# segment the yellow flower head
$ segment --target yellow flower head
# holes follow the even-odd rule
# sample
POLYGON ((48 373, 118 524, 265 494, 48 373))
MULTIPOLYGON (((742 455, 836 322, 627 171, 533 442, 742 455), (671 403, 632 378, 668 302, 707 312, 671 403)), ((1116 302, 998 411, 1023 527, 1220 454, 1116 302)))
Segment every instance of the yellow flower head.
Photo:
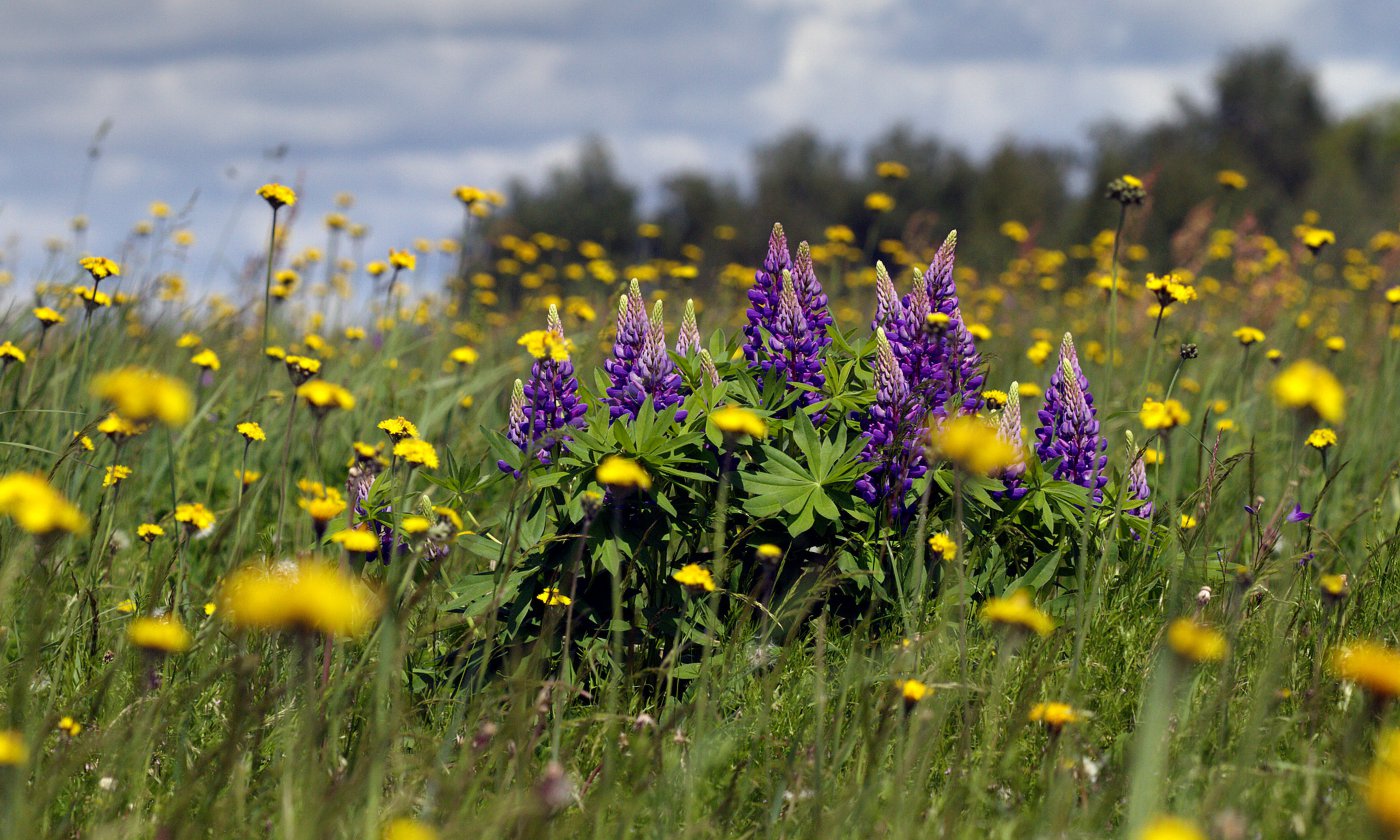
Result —
POLYGON ((693 592, 716 592, 716 586, 710 571, 694 563, 683 566, 680 570, 673 573, 672 577, 675 581, 693 592))
POLYGON ((359 637, 371 626, 381 609, 380 599, 362 580, 348 575, 331 565, 318 561, 302 561, 269 568, 255 565, 246 566, 230 574, 220 585, 217 612, 229 623, 241 629, 286 630, 321 633, 341 637, 359 637))
POLYGON ((932 553, 947 562, 951 562, 957 558, 957 547, 955 541, 944 531, 929 538, 929 548, 932 553))
POLYGON ((1299 239, 1312 253, 1316 254, 1325 246, 1336 242, 1334 231, 1308 226, 1304 226, 1300 232, 1299 239))
POLYGON ((141 424, 137 424, 115 413, 109 413, 104 419, 97 424, 96 429, 101 433, 118 442, 125 439, 136 436, 144 432, 147 427, 141 424))
POLYGON ((121 465, 107 466, 102 485, 105 489, 118 485, 132 474, 132 470, 129 466, 121 465))
POLYGON ((281 357, 293 385, 300 385, 315 376, 321 370, 321 361, 313 357, 292 354, 288 354, 281 357))
POLYGON ((781 558, 783 551, 778 545, 770 543, 765 543, 758 546, 755 550, 755 554, 758 559, 768 562, 772 562, 781 558))
POLYGON ((558 589, 554 587, 548 587, 535 597, 546 606, 571 606, 572 600, 558 589))
POLYGON ((119 264, 108 258, 97 256, 91 256, 80 259, 80 265, 96 280, 105 279, 112 276, 118 276, 122 273, 119 264))
POLYGON ((1337 444, 1338 439, 1335 431, 1329 428, 1320 428, 1312 431, 1308 436, 1306 440, 1306 445, 1319 450, 1323 450, 1328 448, 1337 444))
POLYGON ((449 356, 450 360, 456 364, 465 366, 477 364, 479 357, 479 353, 475 348, 468 346, 460 346, 452 350, 449 356))
POLYGON ((399 416, 381 421, 376 427, 385 432, 394 440, 398 441, 408 438, 417 438, 419 434, 417 426, 403 416, 399 416))
POLYGON ((190 360, 191 363, 205 370, 218 371, 221 367, 221 363, 219 358, 213 350, 205 348, 193 356, 190 360))
POLYGON ((181 503, 176 506, 174 517, 176 521, 186 525, 191 531, 202 531, 211 527, 216 521, 216 516, 201 503, 181 503))
POLYGON ((981 396, 989 409, 996 410, 1005 406, 1009 398, 1008 394, 1004 391, 992 389, 982 391, 981 396))
POLYGON ((1358 641, 1344 646, 1334 651, 1331 660, 1331 672, 1339 679, 1357 684, 1379 697, 1386 698, 1400 697, 1400 653, 1376 642, 1358 641))
POLYGON ((896 686, 899 690, 902 698, 907 707, 911 707, 925 698, 930 692, 929 686, 917 679, 904 679, 896 682, 896 686))
POLYGON ((307 497, 298 498, 298 506, 307 512, 315 522, 322 526, 345 511, 347 504, 345 500, 337 489, 318 486, 318 491, 307 497))
POLYGON ((902 180, 909 176, 909 168, 902 163, 895 161, 882 161, 877 163, 875 169, 877 177, 894 180, 902 180))
POLYGON ((22 766, 28 762, 29 752, 22 733, 12 730, 0 730, 0 766, 22 766))
POLYGON ((1319 587, 1323 595, 1335 599, 1344 597, 1348 591, 1348 579, 1346 574, 1323 574, 1319 580, 1319 587))
POLYGON ((389 253, 389 263, 396 270, 402 270, 413 271, 416 266, 416 257, 411 251, 405 250, 397 250, 391 249, 389 253))
POLYGON ((756 439, 767 438, 768 430, 766 421, 756 413, 748 409, 733 405, 725 405, 710 413, 710 422, 727 435, 748 435, 756 439))
POLYGON ((378 551, 380 547, 379 538, 372 532, 364 528, 353 528, 339 531, 331 535, 331 541, 342 546, 345 551, 354 554, 369 554, 378 551))
POLYGON ((1029 721, 1043 723, 1049 730, 1057 731, 1069 724, 1075 723, 1081 720, 1081 715, 1068 704, 1061 702, 1042 702, 1034 705, 1029 712, 1029 721))
POLYGON ((28 473, 12 473, 0 479, 0 514, 9 517, 23 530, 36 535, 49 535, 61 532, 80 533, 86 530, 87 521, 81 512, 48 483, 44 476, 28 473))
POLYGON ((236 431, 249 442, 261 442, 266 440, 266 436, 264 431, 256 421, 245 421, 237 424, 236 431))
POLYGON ((165 530, 160 526, 153 523, 143 523, 137 527, 137 535, 139 539, 148 544, 152 543, 155 539, 165 535, 165 530))
POLYGON ((995 475, 1016 463, 1021 455, 1014 446, 1005 440, 993 425, 980 417, 962 415, 947 421, 934 431, 933 445, 938 455, 969 474, 986 476, 995 475))
POLYGON ((1247 346, 1264 341, 1266 337, 1264 332, 1256 328, 1247 326, 1243 326, 1233 331, 1233 336, 1238 340, 1241 345, 1247 346))
POLYGON ((1241 173, 1237 171, 1226 169, 1218 172, 1216 178, 1219 185, 1228 190, 1237 191, 1244 190, 1248 183, 1247 178, 1241 173))
POLYGON ((1224 657, 1228 649, 1228 644, 1224 636, 1219 631, 1188 618, 1182 617, 1174 620, 1168 627, 1167 640, 1169 647, 1178 655, 1185 659, 1196 662, 1211 662, 1218 661, 1224 657))
POLYGON ((433 444, 424 440, 412 438, 406 438, 398 441, 392 451, 394 456, 403 459, 408 463, 422 466, 431 469, 439 469, 439 459, 433 444))
POLYGON ((0 362, 7 364, 11 362, 17 362, 23 364, 27 358, 25 352, 8 340, 7 340, 0 344, 0 362))
POLYGON ((1345 393, 1340 383, 1330 371, 1309 360, 1301 360, 1293 363, 1274 378, 1271 388, 1275 401, 1286 407, 1298 409, 1308 408, 1327 423, 1341 423, 1345 416, 1345 393))
POLYGON ((181 653, 187 651, 193 642, 189 632, 177 618, 171 615, 155 617, 139 617, 131 621, 127 627, 127 636, 130 643, 146 651, 160 654, 181 653))
POLYGON ((281 207, 295 205, 297 198, 295 192, 290 188, 277 183, 266 183, 257 190, 257 194, 265 200, 275 211, 281 207))
POLYGON ((533 330, 527 332, 518 339, 517 344, 524 346, 533 357, 542 359, 548 357, 557 362, 568 361, 572 346, 572 342, 551 330, 533 330))
POLYGON ((596 477, 599 483, 611 487, 617 488, 650 490, 652 483, 651 477, 641 465, 630 459, 615 455, 607 455, 596 469, 596 477))
POLYGON ((109 402, 122 417, 138 423, 156 419, 169 426, 181 426, 192 417, 195 408, 193 396, 186 382, 143 368, 127 366, 93 377, 90 390, 96 396, 109 402))
POLYGON ((864 202, 866 209, 876 213, 883 213, 888 212, 894 209, 895 203, 894 198, 887 193, 879 191, 875 191, 868 194, 865 198, 864 202))
POLYGON ((1047 637, 1054 629, 1054 622, 1048 615, 1035 607, 1027 590, 1021 589, 1006 597, 996 597, 988 599, 980 613, 982 620, 986 622, 1021 628, 1047 637))
POLYGON ((34 316, 40 323, 44 329, 65 322, 64 316, 54 309, 49 307, 38 307, 32 310, 34 316))
POLYGON ((437 840, 438 834, 436 830, 427 824, 408 818, 398 818, 387 824, 383 831, 381 840, 437 840))
POLYGON ((1191 822, 1181 818, 1169 816, 1160 816, 1155 818, 1144 827, 1138 834, 1136 840, 1208 840, 1207 836, 1191 822))
POLYGON ((129 598, 126 598, 119 602, 116 606, 116 610, 123 614, 129 614, 135 612, 137 608, 135 601, 129 598))
POLYGON ((1145 428, 1151 430, 1167 430, 1187 423, 1190 419, 1190 414, 1179 401, 1170 398, 1164 402, 1158 401, 1149 397, 1145 399, 1139 417, 1145 428))
POLYGON ((355 399, 349 391, 340 385, 317 379, 306 382, 298 387, 296 393, 303 399, 319 414, 323 414, 333 409, 350 410, 355 406, 355 399))

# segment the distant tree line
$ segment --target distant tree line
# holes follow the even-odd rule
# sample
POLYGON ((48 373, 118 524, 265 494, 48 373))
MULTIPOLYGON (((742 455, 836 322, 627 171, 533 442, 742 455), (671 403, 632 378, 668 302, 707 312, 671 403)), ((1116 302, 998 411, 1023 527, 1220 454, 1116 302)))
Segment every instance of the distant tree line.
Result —
POLYGON ((1343 119, 1329 115, 1313 73, 1281 46, 1238 51, 1221 61, 1206 103, 1180 96, 1173 116, 1140 129, 1113 122, 1094 127, 1083 149, 1010 140, 980 160, 939 138, 896 125, 856 154, 808 129, 794 130, 756 148, 751 185, 701 172, 679 172, 663 180, 660 210, 642 217, 637 186, 626 180, 602 140, 586 139, 576 163, 556 169, 537 187, 518 179, 509 185, 507 210, 491 224, 498 232, 544 232, 603 244, 616 254, 676 255, 688 242, 706 248, 707 260, 753 262, 761 258, 770 224, 781 220, 795 236, 818 240, 827 225, 844 224, 864 243, 874 223, 878 234, 918 247, 940 239, 949 227, 961 230, 961 253, 973 260, 1005 257, 1007 244, 997 231, 1006 220, 1020 220, 1036 240, 1055 246, 1085 241, 1117 221, 1117 206, 1102 199, 1103 184, 1128 171, 1141 177, 1150 185, 1150 212, 1141 214, 1132 238, 1160 254, 1170 254, 1171 238, 1205 202, 1231 200, 1235 223, 1251 214, 1266 231, 1286 231, 1305 209, 1315 209, 1344 242, 1360 242, 1379 229, 1395 226, 1400 206, 1400 102, 1343 119), (1249 180, 1245 192, 1228 196, 1216 181, 1218 172, 1235 169, 1249 180), (867 208, 867 195, 878 190, 894 198, 893 209, 880 214, 867 208), (908 170, 902 178, 879 177, 876 166, 894 160, 908 170), (644 221, 660 225, 660 238, 644 242, 637 228, 644 221), (722 224, 735 228, 735 238, 714 235, 722 224))

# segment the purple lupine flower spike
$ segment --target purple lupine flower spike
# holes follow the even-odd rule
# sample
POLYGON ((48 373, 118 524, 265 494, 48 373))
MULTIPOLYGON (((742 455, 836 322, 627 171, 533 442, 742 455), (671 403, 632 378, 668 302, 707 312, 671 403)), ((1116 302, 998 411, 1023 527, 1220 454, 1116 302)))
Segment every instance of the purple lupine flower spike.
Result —
POLYGON ((764 329, 771 332, 777 316, 783 272, 792 270, 792 262, 785 233, 781 224, 775 223, 771 234, 767 253, 762 265, 755 273, 755 282, 748 292, 750 305, 747 311, 748 324, 743 328, 746 337, 742 348, 745 356, 751 364, 757 363, 766 350, 766 341, 763 334, 764 329))
POLYGON ((644 399, 638 367, 651 332, 638 281, 633 278, 629 292, 620 297, 612 356, 604 361, 604 369, 611 383, 604 398, 612 421, 624 416, 634 417, 644 399))
MULTIPOLYGON (((643 402, 648 396, 652 400, 653 408, 658 412, 682 402, 682 378, 668 352, 665 340, 663 310, 663 301, 657 300, 650 317, 648 336, 636 370, 641 380, 643 402)), ((687 415, 687 411, 678 409, 674 418, 681 422, 687 415)))
POLYGON ((1004 498, 1014 501, 1021 499, 1029 491, 1021 479, 1026 469, 1019 387, 1019 382, 1012 382, 1007 395, 1007 401, 1001 412, 997 422, 998 436, 1017 451, 1017 461, 1000 473, 999 477, 1004 485, 1004 490, 991 493, 996 499, 1004 498))
POLYGON ((721 380, 713 360, 708 350, 702 348, 698 351, 698 355, 701 369, 703 374, 712 387, 717 388, 719 387, 721 380))
POLYGON ((687 357, 693 354, 701 348, 701 338, 698 326, 693 299, 687 299, 681 324, 678 333, 676 347, 677 356, 687 357))
POLYGON ((892 279, 882 261, 876 261, 876 313, 872 326, 872 330, 885 327, 902 316, 902 305, 892 279))
MULTIPOLYGON (((821 371, 820 347, 811 332, 806 315, 799 301, 791 273, 783 271, 778 312, 768 343, 768 357, 760 362, 764 372, 774 374, 789 385, 798 384, 812 386, 815 390, 803 390, 797 404, 805 409, 824 400, 820 389, 825 385, 825 378, 821 371)), ((813 423, 819 425, 825 420, 825 415, 819 412, 812 415, 813 423)))
POLYGON ((816 274, 809 244, 804 240, 799 245, 795 254, 791 271, 796 295, 807 322, 808 328, 817 345, 819 351, 825 349, 832 341, 826 329, 834 322, 829 310, 828 299, 821 286, 816 274))
MULTIPOLYGON (((507 435, 524 451, 535 456, 540 463, 549 465, 559 444, 572 438, 567 430, 581 425, 587 406, 578 397, 578 381, 569 357, 569 344, 563 333, 562 323, 556 307, 551 304, 544 333, 529 379, 512 398, 511 424, 507 435)), ((516 472, 503 462, 497 464, 503 471, 516 472)))
POLYGON ((913 509, 904 503, 914 481, 927 471, 920 439, 925 415, 913 397, 884 330, 876 328, 877 348, 874 374, 877 397, 869 410, 869 418, 861 434, 867 440, 860 459, 872 465, 870 470, 855 483, 855 491, 866 501, 888 515, 892 523, 906 523, 913 509))
POLYGON ((1062 343, 1058 370, 1052 375, 1043 408, 1038 414, 1041 424, 1036 433, 1038 439, 1037 454, 1043 462, 1060 459, 1054 471, 1054 478, 1071 482, 1090 489, 1094 503, 1102 502, 1102 489, 1107 482, 1105 471, 1107 462, 1106 443, 1099 434, 1099 424, 1086 378, 1079 366, 1071 335, 1066 333, 1062 343))
POLYGON ((980 411, 984 403, 981 393, 985 378, 981 371, 980 354, 962 316, 954 276, 954 268, 957 234, 955 230, 950 232, 936 254, 924 276, 931 312, 940 313, 949 317, 938 350, 944 377, 935 410, 945 405, 960 406, 961 413, 972 414, 980 411))
POLYGON ((1126 435, 1128 452, 1131 462, 1127 475, 1127 501, 1131 503, 1139 503, 1125 509, 1123 513, 1144 518, 1151 518, 1155 506, 1150 500, 1150 489, 1147 478, 1144 454, 1137 449, 1132 432, 1128 431, 1126 435))

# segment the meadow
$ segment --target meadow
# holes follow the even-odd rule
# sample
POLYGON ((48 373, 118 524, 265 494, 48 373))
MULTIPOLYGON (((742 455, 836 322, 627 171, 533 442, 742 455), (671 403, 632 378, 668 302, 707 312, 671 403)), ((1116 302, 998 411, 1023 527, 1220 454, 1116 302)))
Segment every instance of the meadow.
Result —
MULTIPOLYGON (((769 238, 746 262, 719 262, 697 244, 623 254, 547 232, 490 228, 500 195, 459 186, 464 235, 367 256, 353 201, 271 183, 258 190, 266 247, 233 295, 209 294, 181 276, 200 247, 161 203, 111 252, 88 252, 81 221, 38 271, 9 278, 12 301, 0 333, 0 686, 0 837, 59 837, 1059 837, 1204 838, 1400 836, 1400 628, 1395 619, 1400 498, 1393 419, 1400 296, 1400 231, 1331 229, 1317 212, 1265 231, 1251 213, 1248 179, 1226 170, 1167 254, 1150 252, 1132 233, 1152 204, 1152 181, 1124 174, 1100 190, 1117 223, 1086 242, 1040 242, 1035 227, 1008 218, 997 235, 1002 262, 964 265, 953 232, 715 229, 714 240, 769 238)), ((876 190, 864 210, 877 219, 894 201, 876 190)))

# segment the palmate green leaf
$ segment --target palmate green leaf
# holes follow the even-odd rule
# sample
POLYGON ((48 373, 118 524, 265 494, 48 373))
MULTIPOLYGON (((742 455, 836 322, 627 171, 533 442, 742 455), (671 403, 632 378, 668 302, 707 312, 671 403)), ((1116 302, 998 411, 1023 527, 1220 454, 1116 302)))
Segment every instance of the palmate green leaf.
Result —
POLYGON ((792 441, 802 458, 801 462, 774 446, 762 445, 762 471, 742 473, 740 480, 747 497, 743 508, 753 516, 768 517, 784 513, 791 517, 787 525, 790 534, 797 535, 811 528, 817 516, 832 522, 842 521, 841 507, 831 495, 837 493, 848 502, 848 486, 857 472, 858 445, 847 445, 845 429, 841 429, 835 439, 823 441, 808 417, 800 413, 791 421, 792 441))

